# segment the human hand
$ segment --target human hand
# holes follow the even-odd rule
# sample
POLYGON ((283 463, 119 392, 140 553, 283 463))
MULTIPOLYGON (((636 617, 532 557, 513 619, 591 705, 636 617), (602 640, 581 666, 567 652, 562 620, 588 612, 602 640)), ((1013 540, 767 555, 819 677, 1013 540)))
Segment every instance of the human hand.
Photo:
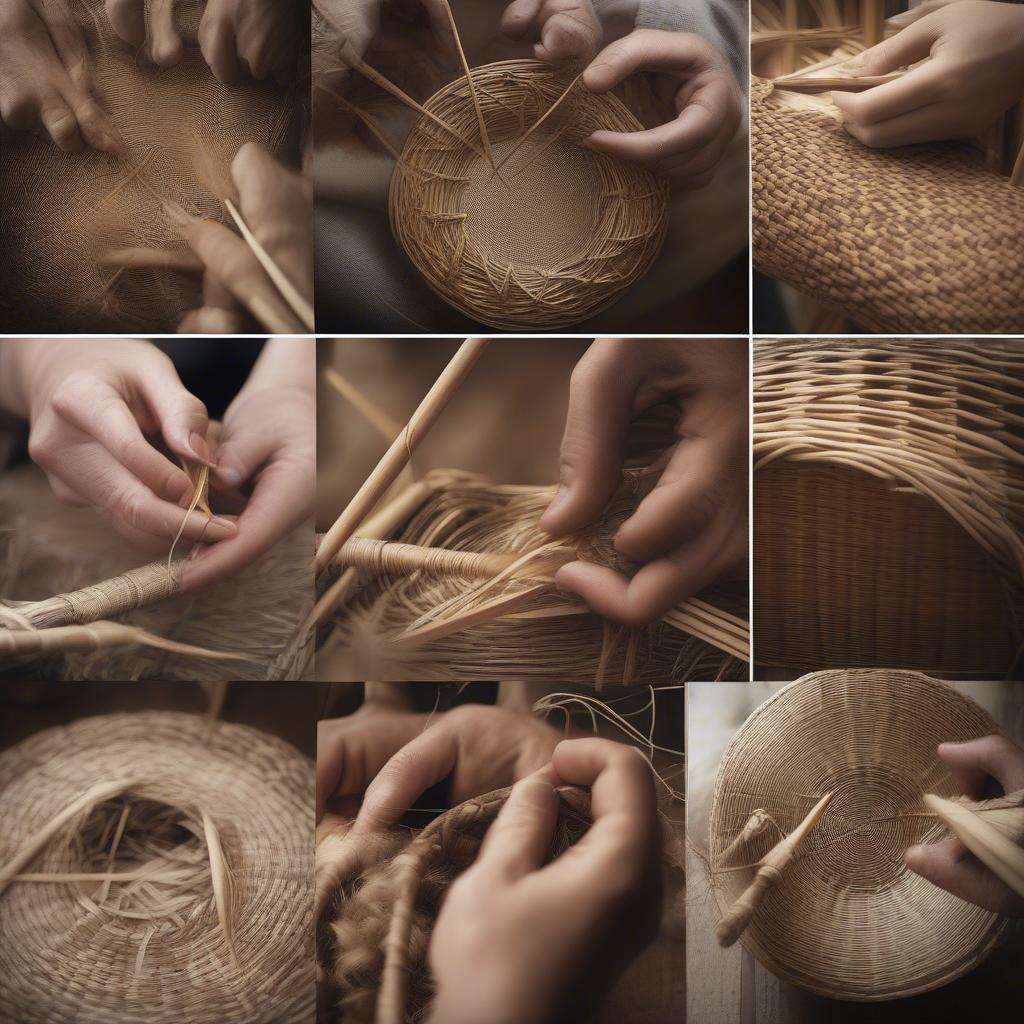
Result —
MULTIPOLYGON (((234 83, 244 73, 261 80, 274 76, 283 83, 296 60, 301 32, 301 6, 289 0, 207 0, 200 23, 198 35, 201 52, 216 77, 223 83, 234 83)), ((151 0, 147 11, 145 0, 106 0, 105 8, 112 30, 128 45, 142 49, 157 66, 170 67, 180 63, 184 55, 184 42, 175 24, 175 0, 151 0)))
POLYGON ((559 491, 538 524, 554 537, 574 533, 598 517, 620 483, 624 447, 632 419, 666 399, 679 405, 678 442, 659 481, 617 533, 614 546, 625 557, 645 563, 630 581, 611 568, 581 561, 567 563, 554 577, 559 588, 579 595, 598 615, 632 625, 646 624, 715 581, 739 570, 745 562, 747 543, 747 449, 748 413, 746 344, 719 340, 648 340, 596 339, 572 374, 567 422, 561 449, 559 491))
POLYGON ((0 118, 12 130, 26 131, 41 123, 56 144, 65 152, 79 152, 85 145, 119 157, 125 155, 125 147, 109 116, 97 102, 87 46, 77 22, 65 3, 42 0, 0 0, 0 118))
POLYGON ((213 464, 206 437, 209 425, 204 405, 184 388, 170 359, 148 342, 124 340, 48 340, 26 339, 3 341, 4 405, 30 421, 29 454, 46 474, 57 500, 69 505, 99 507, 120 534, 139 546, 166 549, 185 522, 182 539, 212 543, 236 535, 235 524, 194 511, 184 515, 194 489, 190 476, 156 447, 160 437, 172 453, 192 463, 213 464))
MULTIPOLYGON (((1024 898, 1016 894, 963 845, 960 839, 952 838, 941 842, 911 846, 905 851, 905 862, 908 868, 946 891, 987 910, 1014 917, 1024 917, 1024 898)), ((939 744, 938 756, 949 768, 954 779, 963 792, 976 800, 990 796, 993 779, 1006 795, 1024 789, 1024 750, 1001 735, 992 735, 966 742, 939 744)))
POLYGON ((312 514, 316 475, 315 430, 315 340, 309 339, 276 338, 268 341, 251 375, 226 412, 218 438, 216 464, 211 475, 214 484, 248 491, 246 504, 237 521, 235 535, 200 551, 186 562, 181 573, 180 588, 185 591, 222 579, 246 567, 312 514))
MULTIPOLYGON (((223 224, 210 220, 194 219, 187 229, 187 240, 206 268, 204 276, 204 306, 185 315, 178 329, 181 333, 247 333, 247 311, 261 327, 275 334, 304 334, 306 327, 292 310, 243 238, 223 224)), ((231 173, 239 194, 239 211, 248 228, 299 292, 311 304, 313 293, 312 243, 312 190, 307 180, 280 165, 268 151, 251 142, 242 147, 232 162, 231 173)))
POLYGON ((984 0, 962 0, 931 11, 896 34, 842 65, 842 69, 858 77, 882 75, 924 61, 895 80, 857 93, 834 92, 831 98, 842 114, 848 132, 869 147, 880 148, 979 135, 1024 95, 1024 7, 1010 3, 984 0))
POLYGON ((657 933, 661 903, 660 838, 654 782, 650 767, 636 749, 607 740, 591 738, 561 742, 553 753, 550 768, 519 781, 486 836, 477 860, 451 886, 440 910, 427 953, 438 991, 430 1019, 433 1024, 542 1024, 587 1019, 602 995, 657 933), (564 784, 590 787, 593 825, 578 843, 545 865, 558 816, 558 798, 554 786, 564 784))
POLYGON ((686 33, 640 29, 602 49, 583 74, 583 85, 593 93, 607 93, 630 75, 642 69, 659 73, 658 85, 677 112, 677 118, 656 127, 631 133, 596 131, 585 142, 597 151, 629 160, 672 175, 680 188, 695 189, 707 186, 741 122, 742 92, 724 54, 700 37, 686 33))
MULTIPOLYGON (((379 737, 385 723, 366 723, 367 735, 356 741, 349 731, 339 727, 336 741, 321 763, 318 755, 318 806, 323 807, 320 796, 353 797, 365 790, 353 833, 385 829, 397 823, 427 789, 451 776, 451 802, 456 803, 509 785, 547 764, 561 737, 553 728, 525 714, 483 705, 464 705, 435 717, 411 716, 418 720, 408 726, 416 731, 377 768, 378 755, 388 748, 379 737), (360 743, 364 752, 371 748, 378 753, 361 763, 353 750, 353 742, 360 743)), ((392 722, 388 735, 396 740, 401 734, 392 722)))
POLYGON ((568 61, 590 61, 596 54, 602 38, 602 30, 593 11, 590 0, 513 0, 506 9, 501 20, 501 28, 504 34, 513 39, 525 39, 534 42, 534 53, 537 59, 553 63, 568 61))

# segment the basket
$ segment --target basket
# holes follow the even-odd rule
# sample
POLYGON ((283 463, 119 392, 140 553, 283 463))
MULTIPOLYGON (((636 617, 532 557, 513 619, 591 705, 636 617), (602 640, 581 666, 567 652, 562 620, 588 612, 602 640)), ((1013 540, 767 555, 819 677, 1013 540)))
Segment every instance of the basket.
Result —
POLYGON ((393 235, 435 293, 464 314, 498 329, 559 328, 580 322, 597 313, 646 272, 660 250, 668 224, 668 185, 661 175, 588 148, 582 142, 595 130, 638 131, 643 127, 616 96, 590 94, 576 79, 540 61, 515 60, 484 65, 471 70, 472 87, 466 77, 450 83, 428 100, 407 138, 390 184, 389 205, 393 235), (477 118, 476 100, 487 134, 486 153, 477 118))
POLYGON ((753 257, 755 268, 836 310, 862 327, 883 333, 1024 334, 1024 234, 1024 156, 1021 113, 1012 111, 987 144, 987 153, 964 143, 952 142, 878 150, 869 149, 847 133, 827 93, 814 95, 813 83, 834 62, 880 40, 886 32, 876 3, 816 4, 801 2, 782 8, 772 0, 758 0, 753 4, 752 66, 756 76, 751 89, 753 257), (999 172, 1010 172, 1018 150, 1016 183, 999 172))
POLYGON ((972 678, 996 678, 1012 670, 1024 637, 1024 505, 1024 346, 1018 343, 895 341, 764 341, 755 346, 754 401, 754 546, 756 646, 758 664, 800 671, 832 667, 901 667, 972 678))
MULTIPOLYGON (((117 850, 119 873, 143 867, 124 855, 135 843, 161 842, 167 860, 208 876, 173 912, 154 916, 133 904, 128 883, 114 882, 104 897, 101 882, 0 881, 0 1022, 25 1024, 75 1020, 81 1024, 181 1024, 306 1024, 314 1015, 314 988, 311 958, 313 765, 286 743, 250 728, 180 713, 148 712, 88 718, 38 733, 0 755, 0 806, 5 826, 0 845, 0 869, 31 838, 94 787, 110 785, 110 796, 85 803, 21 870, 37 875, 109 870, 117 850), (233 956, 226 948, 212 877, 213 853, 200 821, 212 819, 230 875, 233 956), (172 813, 159 835, 134 835, 140 813, 152 820, 160 807, 172 813), (93 850, 82 837, 91 821, 103 841, 93 850)), ((175 885, 165 880, 160 895, 174 903, 175 885)))
POLYGON ((792 833, 823 794, 834 793, 815 828, 805 839, 798 855, 763 899, 741 939, 746 949, 783 980, 828 997, 856 1001, 879 1001, 909 996, 943 986, 981 963, 1003 937, 1006 920, 942 890, 903 866, 903 852, 914 843, 938 841, 950 835, 937 819, 921 813, 923 794, 955 795, 957 787, 935 754, 939 742, 968 740, 998 731, 995 722, 979 706, 949 687, 914 672, 830 671, 811 674, 783 688, 754 712, 731 741, 720 764, 711 810, 710 854, 715 895, 723 914, 753 880, 754 868, 726 870, 727 850, 756 810, 766 810, 776 824, 751 840, 737 863, 754 863, 779 841, 779 832, 792 833))

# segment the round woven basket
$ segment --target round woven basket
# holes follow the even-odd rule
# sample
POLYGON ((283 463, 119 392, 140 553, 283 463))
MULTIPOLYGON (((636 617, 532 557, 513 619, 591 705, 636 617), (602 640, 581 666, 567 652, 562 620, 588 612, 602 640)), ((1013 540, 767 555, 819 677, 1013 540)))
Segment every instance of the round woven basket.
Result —
MULTIPOLYGON (((754 870, 714 870, 755 809, 765 809, 788 835, 826 792, 835 794, 799 854, 761 904, 741 939, 745 947, 778 977, 827 997, 858 1001, 877 1001, 905 997, 944 985, 980 964, 1002 938, 1006 921, 940 889, 903 866, 903 853, 912 844, 943 839, 949 834, 933 817, 921 815, 923 794, 954 795, 957 789, 935 753, 940 741, 962 741, 998 731, 995 722, 977 704, 945 685, 913 672, 828 671, 808 675, 787 686, 754 712, 731 741, 721 762, 712 803, 710 850, 714 891, 723 913, 752 881, 754 870)), ((780 839, 777 829, 768 829, 752 842, 739 863, 754 863, 780 839)))
POLYGON ((579 81, 541 61, 519 60, 488 64, 472 70, 473 90, 463 76, 431 96, 406 141, 390 185, 390 218, 395 237, 432 289, 461 312, 492 327, 507 329, 562 327, 583 321, 607 305, 647 271, 661 247, 668 223, 668 186, 664 179, 645 169, 587 148, 582 142, 595 130, 640 131, 643 126, 615 96, 590 94, 579 81), (487 132, 493 165, 479 132, 477 104, 487 132))
MULTIPOLYGON (((0 867, 64 810, 96 784, 128 784, 120 796, 88 806, 64 825, 18 873, 62 875, 109 869, 84 842, 90 822, 108 845, 124 807, 128 806, 118 849, 155 837, 133 835, 135 815, 167 806, 166 856, 176 863, 206 867, 213 862, 199 819, 205 814, 214 824, 232 880, 233 958, 226 950, 212 880, 172 913, 120 917, 112 908, 132 913, 133 903, 123 895, 125 883, 114 883, 106 896, 97 895, 101 882, 12 880, 0 894, 0 1021, 24 1024, 151 1022, 306 1024, 314 1015, 314 994, 311 940, 312 890, 311 850, 313 776, 312 765, 288 744, 252 729, 179 713, 149 712, 88 718, 39 733, 0 755, 0 811, 5 825, 0 843, 0 867)), ((174 883, 162 882, 159 896, 175 901, 174 883)), ((118 858, 117 872, 133 868, 118 858)))

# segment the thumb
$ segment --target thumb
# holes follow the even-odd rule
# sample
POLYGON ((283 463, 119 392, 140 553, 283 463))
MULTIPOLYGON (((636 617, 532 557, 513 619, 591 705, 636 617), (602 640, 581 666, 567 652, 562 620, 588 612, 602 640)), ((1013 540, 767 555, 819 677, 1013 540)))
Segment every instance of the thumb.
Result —
POLYGON ((930 23, 931 19, 912 24, 892 37, 884 40, 840 65, 843 70, 853 73, 855 77, 876 76, 890 73, 927 58, 931 51, 932 46, 941 34, 938 26, 930 23))
POLYGON ((216 475, 226 484, 232 487, 239 487, 248 480, 252 479, 274 450, 274 443, 268 430, 263 429, 255 432, 249 431, 240 436, 229 436, 218 444, 216 452, 216 475))
POLYGON ((487 832, 476 866, 476 870, 506 880, 518 879, 542 867, 549 851, 558 821, 559 799, 556 791, 544 770, 516 782, 499 814, 487 832))
POLYGON ((171 362, 168 360, 147 368, 138 381, 138 386, 160 424, 161 433, 171 450, 183 458, 200 462, 212 468, 214 464, 206 438, 209 428, 209 419, 205 405, 185 388, 171 362))
POLYGON ((1024 901, 1019 897, 979 860, 967 851, 958 839, 949 839, 942 842, 910 846, 905 853, 904 860, 909 869, 940 888, 968 902, 987 910, 1018 917, 1024 910, 1024 901))

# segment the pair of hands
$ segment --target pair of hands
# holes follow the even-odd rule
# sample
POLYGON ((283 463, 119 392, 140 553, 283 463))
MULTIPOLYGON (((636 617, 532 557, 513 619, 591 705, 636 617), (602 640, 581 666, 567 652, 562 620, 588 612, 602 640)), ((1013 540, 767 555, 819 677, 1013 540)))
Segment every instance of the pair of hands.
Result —
POLYGON ((925 3, 904 18, 909 26, 839 67, 856 77, 887 75, 909 65, 918 65, 896 80, 858 93, 835 92, 832 99, 842 114, 847 130, 864 144, 880 148, 975 136, 987 129, 1024 94, 1024 6, 989 0, 925 3))
POLYGON ((598 615, 630 625, 645 625, 717 580, 742 574, 747 557, 748 418, 747 347, 743 341, 597 339, 573 370, 566 428, 561 447, 559 491, 538 524, 553 536, 569 535, 596 519, 620 483, 624 448, 632 419, 659 403, 669 401, 680 406, 679 440, 655 489, 645 497, 615 537, 615 548, 624 556, 644 564, 630 580, 611 568, 577 560, 562 567, 554 579, 560 589, 579 595, 598 615))
MULTIPOLYGON (((600 50, 603 32, 588 0, 513 0, 502 15, 501 31, 510 38, 532 42, 536 59, 554 63, 586 64, 582 85, 593 93, 607 93, 634 74, 644 71, 651 73, 660 105, 675 109, 676 118, 636 133, 598 131, 587 138, 587 145, 597 151, 632 161, 673 176, 676 187, 695 189, 708 184, 741 122, 742 91, 724 54, 702 38, 693 34, 640 29, 600 50)), ((323 22, 334 32, 343 61, 347 49, 361 57, 380 30, 380 0, 313 0, 323 22)), ((440 0, 423 0, 438 47, 449 51, 453 45, 448 17, 440 0)))
MULTIPOLYGON (((1013 917, 1024 917, 1024 899, 1015 893, 963 845, 957 837, 942 842, 909 847, 905 854, 906 866, 934 884, 967 901, 994 912, 1013 917)), ((937 755, 947 765, 959 791, 974 799, 992 797, 993 781, 1005 795, 1024 789, 1024 750, 1001 735, 992 735, 968 742, 940 744, 937 755)))
POLYGON ((46 474, 57 499, 68 505, 99 508, 119 533, 135 545, 165 554, 185 519, 182 539, 207 545, 185 564, 181 581, 182 590, 194 589, 240 571, 310 515, 315 491, 315 441, 311 427, 315 408, 313 342, 281 338, 269 341, 249 379, 218 424, 210 422, 204 405, 184 388, 170 359, 148 342, 123 340, 9 340, 0 343, 1 399, 7 410, 30 421, 29 452, 46 474), (240 495, 241 488, 249 493, 238 520, 186 512, 194 486, 176 459, 210 466, 211 487, 240 495), (160 450, 161 439, 170 455, 160 450))
MULTIPOLYGON (((78 152, 86 145, 123 159, 127 155, 124 144, 98 96, 88 44, 70 6, 71 0, 0 0, 0 118, 12 130, 29 130, 39 123, 63 151, 78 152)), ((288 0, 207 0, 199 31, 200 47, 215 76, 224 83, 236 82, 245 73, 262 80, 273 75, 283 82, 294 64, 302 31, 301 7, 288 0)), ((145 0, 106 0, 105 10, 112 31, 126 43, 143 51, 156 65, 168 67, 181 62, 185 48, 174 21, 175 0, 152 0, 147 20, 145 0)))
POLYGON ((477 860, 450 888, 435 924, 428 955, 438 990, 430 1019, 442 1024, 537 1024, 583 1018, 623 969, 656 936, 661 906, 660 832, 653 778, 649 765, 634 748, 597 738, 562 740, 553 729, 529 716, 487 706, 466 706, 435 717, 382 710, 369 704, 349 718, 319 724, 317 782, 318 818, 326 805, 351 815, 363 794, 354 832, 393 826, 423 791, 450 775, 452 804, 513 783, 512 792, 486 837, 477 860), (545 866, 558 817, 557 785, 589 787, 594 823, 582 841, 545 866))

